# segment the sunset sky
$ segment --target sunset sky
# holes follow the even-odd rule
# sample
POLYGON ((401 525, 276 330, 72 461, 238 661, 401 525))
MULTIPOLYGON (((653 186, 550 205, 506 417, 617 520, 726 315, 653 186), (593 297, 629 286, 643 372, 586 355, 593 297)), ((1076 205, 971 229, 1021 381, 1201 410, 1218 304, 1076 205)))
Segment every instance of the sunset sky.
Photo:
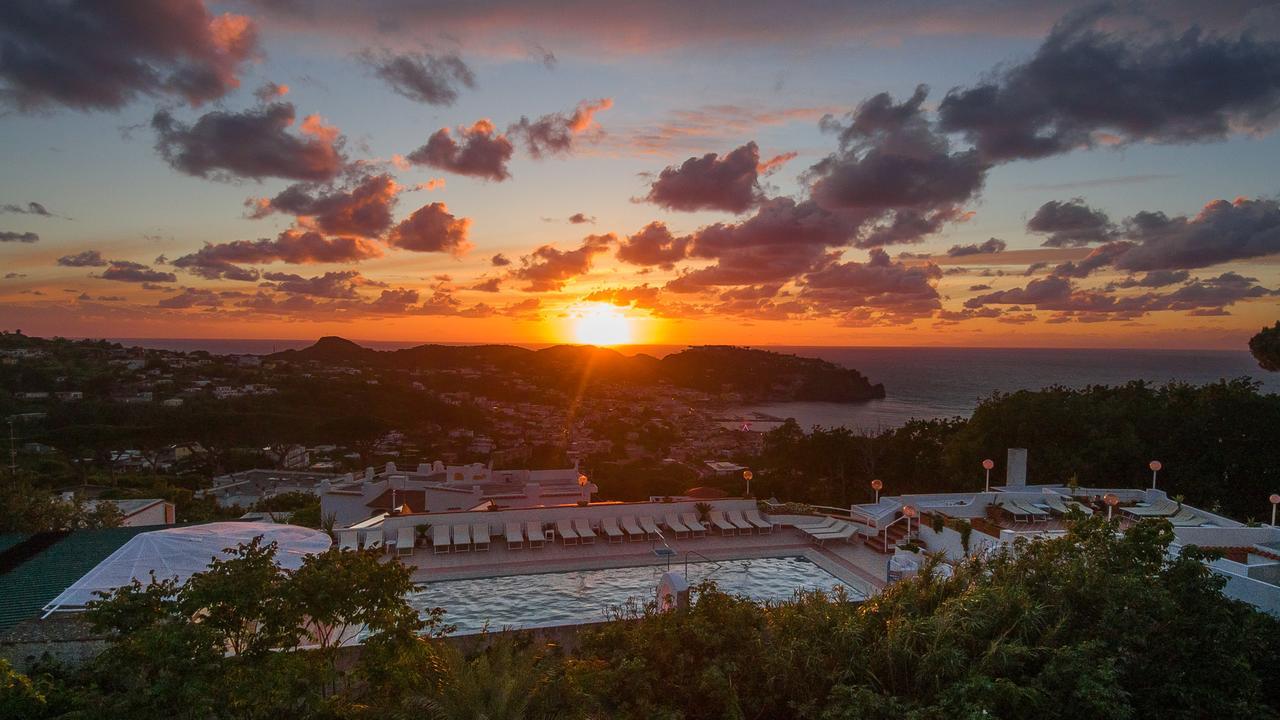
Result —
POLYGON ((1237 348, 1280 311, 1280 5, 1232 0, 1103 5, 1054 2, 597 2, 264 0, 218 3, 196 0, 6 0, 0 13, 0 327, 46 336, 310 338, 325 334, 372 340, 535 343, 588 340, 672 343, 1237 348))

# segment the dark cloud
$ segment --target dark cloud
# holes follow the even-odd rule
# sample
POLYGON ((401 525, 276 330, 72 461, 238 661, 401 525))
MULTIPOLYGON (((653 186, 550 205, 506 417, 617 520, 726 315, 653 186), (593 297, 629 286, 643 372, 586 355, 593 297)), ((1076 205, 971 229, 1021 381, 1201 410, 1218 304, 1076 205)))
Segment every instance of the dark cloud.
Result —
POLYGON ((834 263, 804 276, 798 299, 820 314, 839 315, 844 323, 852 325, 885 324, 900 324, 931 315, 942 306, 935 285, 943 273, 935 264, 911 265, 893 261, 885 251, 878 249, 871 249, 869 259, 866 263, 852 262, 834 263))
POLYGON ((953 151, 946 136, 936 131, 922 109, 928 90, 920 85, 910 99, 898 105, 884 92, 866 101, 843 120, 824 117, 822 127, 838 134, 840 150, 811 167, 806 176, 812 181, 810 192, 814 200, 825 209, 842 212, 860 227, 858 247, 875 247, 895 243, 917 242, 937 231, 946 223, 964 218, 962 207, 982 190, 988 166, 973 150, 953 151))
POLYGON ((430 136, 427 143, 410 153, 406 159, 411 163, 429 166, 457 174, 497 181, 503 181, 511 176, 506 167, 514 152, 513 144, 507 136, 496 132, 493 123, 483 118, 469 127, 459 127, 457 131, 462 142, 456 141, 448 128, 443 128, 430 136))
POLYGON ((960 257, 969 255, 986 254, 990 254, 1002 252, 1008 247, 1005 241, 992 237, 980 244, 953 245, 947 251, 947 255, 953 257, 960 257))
POLYGON ((501 278, 494 277, 478 281, 469 288, 475 291, 495 293, 500 291, 501 287, 501 278))
POLYGON ((490 264, 495 267, 504 267, 510 265, 512 261, 504 255, 500 253, 493 255, 490 259, 490 264))
POLYGON ((575 137, 599 128, 594 119, 595 114, 613 106, 612 98, 602 98, 595 100, 585 100, 579 103, 572 113, 550 113, 532 121, 525 117, 508 127, 507 133, 512 136, 522 138, 529 153, 536 158, 549 154, 566 154, 572 149, 575 137))
POLYGON ((176 276, 172 273, 158 271, 140 263, 118 260, 111 260, 107 268, 98 277, 104 279, 127 282, 145 283, 166 282, 176 282, 176 276))
POLYGON ((316 114, 306 117, 299 125, 297 135, 288 131, 295 121, 295 109, 291 103, 277 102, 240 112, 216 111, 205 114, 190 125, 179 122, 167 111, 156 112, 151 123, 157 134, 156 148, 173 168, 190 175, 218 179, 277 177, 312 182, 331 181, 344 168, 345 160, 341 151, 343 140, 336 129, 326 126, 316 114))
POLYGON ((360 238, 345 237, 327 238, 317 232, 290 228, 273 239, 241 240, 218 244, 207 244, 196 252, 179 257, 172 262, 174 266, 200 276, 212 279, 221 278, 249 281, 258 279, 258 272, 238 266, 281 262, 290 264, 351 263, 380 256, 382 252, 376 245, 360 238))
POLYGON ((117 110, 141 95, 178 97, 195 106, 220 98, 239 86, 238 72, 242 64, 258 54, 256 27, 247 17, 232 14, 212 15, 201 0, 117 0, 113 2, 47 2, 43 0, 5 0, 0 7, 0 98, 23 111, 58 105, 81 110, 117 110))
POLYGON ((39 242, 39 235, 33 232, 0 231, 0 242, 31 243, 39 242))
POLYGON ((756 142, 750 142, 722 156, 712 153, 688 159, 678 166, 669 166, 663 170, 652 184, 645 200, 668 209, 681 211, 718 210, 741 213, 760 203, 764 198, 759 183, 760 154, 756 142))
POLYGON ((50 211, 40 203, 31 201, 25 205, 7 204, 0 206, 0 213, 31 214, 46 217, 55 217, 50 211))
POLYGON ((195 307, 205 307, 214 308, 223 306, 223 299, 217 292, 205 289, 184 288, 180 294, 160 299, 157 303, 159 307, 171 309, 185 309, 195 307))
POLYGON ((252 209, 250 216, 256 218, 264 217, 273 212, 281 212, 296 216, 313 218, 317 228, 327 234, 377 238, 387 231, 393 223, 392 213, 400 187, 388 174, 366 176, 350 187, 340 188, 310 184, 293 184, 272 198, 263 198, 250 202, 252 209))
POLYGON ((392 230, 388 237, 389 244, 400 248, 417 252, 446 252, 458 256, 466 252, 471 246, 468 238, 471 222, 471 218, 457 218, 449 212, 445 203, 435 202, 421 207, 392 230))
POLYGON ((737 223, 718 223, 699 229, 691 237, 688 253, 690 257, 716 260, 714 264, 681 274, 665 287, 676 292, 694 292, 713 286, 748 285, 784 282, 803 273, 814 271, 832 261, 831 250, 848 244, 856 228, 843 217, 829 212, 811 201, 797 202, 788 198, 776 198, 763 203, 754 216, 737 223))
POLYGON ((87 250, 76 254, 63 256, 57 259, 57 264, 61 266, 70 267, 99 267, 106 266, 108 263, 97 250, 87 250))
POLYGON ((973 309, 989 305, 1031 305, 1036 309, 1068 313, 1078 321, 1128 319, 1159 311, 1191 311, 1222 308, 1247 299, 1275 296, 1280 292, 1257 285, 1256 280, 1233 273, 1225 273, 1215 278, 1193 280, 1170 292, 1164 293, 1149 292, 1136 295, 1126 295, 1095 289, 1080 288, 1070 278, 1054 276, 1032 280, 1024 287, 994 292, 968 299, 964 307, 973 309))
POLYGON ((1280 106, 1280 43, 1248 32, 1233 38, 1194 27, 1181 34, 1163 32, 1123 35, 1097 29, 1101 17, 1114 21, 1113 6, 1103 5, 1070 14, 1056 25, 1029 61, 1006 68, 995 78, 971 88, 952 90, 942 101, 938 111, 944 130, 963 133, 990 162, 1039 158, 1101 143, 1157 142, 1182 143, 1221 139, 1236 131, 1264 131, 1274 127, 1280 106))
POLYGON ((676 262, 685 258, 690 238, 686 236, 676 237, 668 229, 664 223, 655 221, 646 226, 620 243, 617 253, 618 259, 631 264, 646 266, 658 266, 668 270, 673 268, 676 262))
POLYGON ((1116 231, 1109 218, 1103 211, 1091 208, 1080 197, 1067 201, 1050 201, 1043 204, 1026 224, 1028 232, 1047 235, 1042 245, 1048 247, 1075 247, 1104 242, 1114 239, 1116 231))
POLYGON ((977 284, 969 286, 968 290, 972 292, 976 292, 989 290, 993 289, 991 285, 983 284, 977 284))
POLYGON ((1107 289, 1121 289, 1138 287, 1151 288, 1158 288, 1170 285, 1182 283, 1188 280, 1190 275, 1189 271, 1183 270, 1177 271, 1163 270, 1145 273, 1142 277, 1131 276, 1121 281, 1109 284, 1107 289))
POLYGON ((572 215, 567 220, 572 224, 594 224, 597 219, 580 212, 572 215))
POLYGON ((320 276, 306 277, 290 273, 271 272, 262 274, 263 280, 267 281, 273 289, 290 294, 314 296, 318 297, 354 299, 359 297, 358 288, 370 285, 379 286, 384 284, 368 280, 360 272, 353 270, 327 272, 320 276))
POLYGON ((522 289, 528 292, 558 291, 570 280, 589 271, 592 266, 595 255, 606 252, 609 245, 617 241, 617 237, 612 234, 587 236, 576 250, 563 251, 549 245, 538 246, 532 253, 521 258, 521 267, 512 271, 511 276, 529 283, 522 289))
POLYGON ((254 97, 261 103, 266 104, 283 97, 288 94, 290 90, 289 86, 271 81, 267 81, 254 90, 254 97))
POLYGON ((469 66, 456 54, 433 55, 428 53, 393 53, 385 50, 377 52, 365 50, 358 57, 398 94, 414 101, 434 105, 450 106, 458 99, 459 87, 474 88, 475 78, 469 66))
POLYGON ((1115 260, 1115 266, 1122 270, 1137 271, 1193 269, 1280 253, 1280 202, 1273 199, 1251 199, 1240 198, 1232 202, 1217 200, 1209 203, 1194 217, 1178 216, 1170 218, 1161 213, 1141 212, 1125 222, 1125 236, 1135 244, 1115 260))

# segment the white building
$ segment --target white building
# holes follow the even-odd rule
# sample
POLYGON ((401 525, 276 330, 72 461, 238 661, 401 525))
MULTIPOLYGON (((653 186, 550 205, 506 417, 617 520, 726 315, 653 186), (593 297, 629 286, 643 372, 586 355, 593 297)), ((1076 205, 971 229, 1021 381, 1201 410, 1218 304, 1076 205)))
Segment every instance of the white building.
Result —
POLYGON ((422 464, 413 470, 399 470, 394 463, 388 463, 380 473, 369 467, 360 477, 348 475, 335 482, 323 483, 320 491, 323 517, 335 516, 337 527, 345 527, 400 507, 415 513, 459 511, 493 506, 507 508, 570 504, 589 500, 597 488, 593 483, 580 484, 578 467, 544 470, 495 470, 483 464, 449 465, 437 461, 430 464, 422 464))

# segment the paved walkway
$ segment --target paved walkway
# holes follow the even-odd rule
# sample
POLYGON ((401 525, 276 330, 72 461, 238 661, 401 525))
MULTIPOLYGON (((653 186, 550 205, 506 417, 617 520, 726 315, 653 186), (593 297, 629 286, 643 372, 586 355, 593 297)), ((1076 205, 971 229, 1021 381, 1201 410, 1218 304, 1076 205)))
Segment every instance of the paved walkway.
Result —
POLYGON ((836 577, 868 595, 875 593, 885 585, 887 556, 878 554, 859 543, 832 543, 820 548, 805 534, 792 528, 779 528, 769 535, 714 536, 692 539, 611 543, 599 536, 593 544, 567 546, 548 542, 542 548, 509 550, 504 540, 495 536, 488 551, 436 554, 430 547, 416 549, 412 556, 401 559, 415 568, 413 578, 417 582, 425 582, 485 577, 667 564, 669 559, 654 552, 668 547, 676 552, 669 560, 673 568, 687 561, 743 559, 767 557, 805 557, 836 577))

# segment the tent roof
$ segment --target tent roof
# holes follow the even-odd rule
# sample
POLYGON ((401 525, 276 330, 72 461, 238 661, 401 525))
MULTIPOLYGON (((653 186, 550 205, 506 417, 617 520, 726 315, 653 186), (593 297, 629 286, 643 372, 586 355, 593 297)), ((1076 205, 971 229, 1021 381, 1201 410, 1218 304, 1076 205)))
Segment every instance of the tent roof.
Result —
POLYGON ((219 522, 140 533, 119 548, 44 607, 47 612, 82 608, 89 602, 98 598, 97 592, 108 592, 137 580, 145 585, 153 575, 158 579, 175 579, 185 583, 193 574, 206 570, 213 559, 229 557, 227 551, 260 536, 266 544, 274 541, 277 545, 276 564, 287 569, 298 569, 305 555, 323 552, 330 547, 332 540, 326 533, 298 526, 252 522, 219 522))

